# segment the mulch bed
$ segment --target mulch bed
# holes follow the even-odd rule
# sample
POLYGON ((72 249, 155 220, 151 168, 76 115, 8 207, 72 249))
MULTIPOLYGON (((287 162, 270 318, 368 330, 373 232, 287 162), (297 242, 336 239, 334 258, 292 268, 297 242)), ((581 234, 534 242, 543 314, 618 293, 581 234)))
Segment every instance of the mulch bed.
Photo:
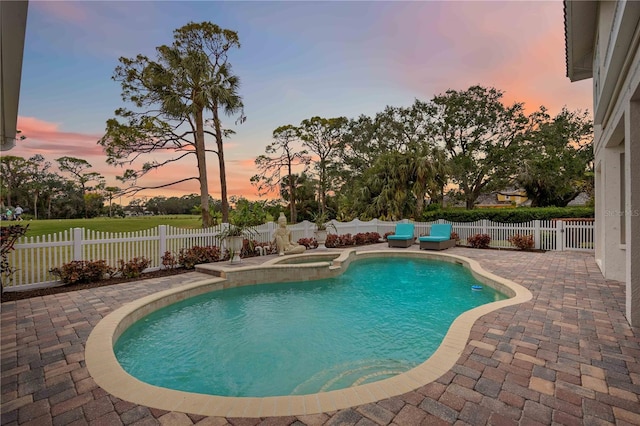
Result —
POLYGON ((183 268, 177 268, 175 269, 169 269, 161 270, 145 273, 140 277, 136 278, 113 278, 94 282, 64 285, 56 287, 52 287, 23 291, 13 291, 3 292, 1 296, 1 303, 55 294, 100 287, 153 278, 158 278, 180 274, 194 271, 183 268))

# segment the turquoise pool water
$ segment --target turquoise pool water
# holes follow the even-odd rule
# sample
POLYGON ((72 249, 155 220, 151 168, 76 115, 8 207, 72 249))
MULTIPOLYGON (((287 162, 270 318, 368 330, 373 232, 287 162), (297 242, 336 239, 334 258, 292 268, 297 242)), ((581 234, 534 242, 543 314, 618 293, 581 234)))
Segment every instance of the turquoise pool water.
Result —
POLYGON ((355 261, 340 277, 324 280, 255 285, 213 292, 168 306, 153 313, 134 324, 118 339, 114 349, 118 361, 129 374, 147 383, 173 389, 214 395, 258 397, 316 393, 380 380, 406 371, 425 361, 437 348, 455 317, 471 308, 508 297, 486 286, 479 292, 470 287, 479 284, 463 266, 444 262, 417 259, 377 258, 355 261))

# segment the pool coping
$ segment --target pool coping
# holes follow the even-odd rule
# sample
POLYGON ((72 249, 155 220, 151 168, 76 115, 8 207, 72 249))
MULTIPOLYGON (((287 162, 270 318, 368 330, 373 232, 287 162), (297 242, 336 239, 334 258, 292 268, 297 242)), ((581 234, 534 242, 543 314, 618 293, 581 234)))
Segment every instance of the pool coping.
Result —
POLYGON ((461 256, 443 253, 394 250, 358 251, 354 249, 342 251, 332 262, 317 262, 305 264, 282 264, 276 260, 257 266, 249 266, 231 269, 219 264, 212 271, 212 278, 150 295, 127 304, 109 314, 96 325, 87 340, 85 356, 87 368, 94 381, 107 392, 121 399, 153 408, 209 416, 261 418, 259 417, 302 415, 323 413, 370 403, 409 392, 436 380, 453 367, 467 345, 472 325, 482 316, 497 309, 526 302, 532 298, 531 292, 519 284, 485 271, 477 261, 461 256), (271 268, 287 271, 293 266, 311 269, 322 267, 331 269, 332 273, 341 273, 353 259, 379 256, 416 257, 441 260, 466 266, 478 280, 513 297, 483 305, 463 313, 454 320, 438 349, 425 361, 411 370, 388 379, 348 388, 314 394, 267 397, 232 397, 209 395, 178 391, 147 384, 129 375, 118 363, 113 350, 115 341, 129 325, 148 314, 165 306, 195 295, 245 284, 233 279, 234 274, 264 276, 264 271, 271 268))

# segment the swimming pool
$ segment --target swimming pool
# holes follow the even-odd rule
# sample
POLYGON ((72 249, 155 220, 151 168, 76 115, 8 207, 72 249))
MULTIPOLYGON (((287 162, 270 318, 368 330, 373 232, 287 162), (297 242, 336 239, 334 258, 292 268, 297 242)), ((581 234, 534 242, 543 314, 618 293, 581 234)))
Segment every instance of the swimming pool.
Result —
MULTIPOLYGON (((466 344, 469 330, 475 318, 499 307, 521 302, 531 297, 530 293, 516 284, 487 273, 471 260, 452 255, 384 250, 378 253, 371 252, 365 253, 345 252, 331 262, 327 261, 296 265, 274 265, 240 268, 234 271, 222 270, 219 278, 150 296, 135 306, 128 306, 112 313, 95 327, 87 344, 86 360, 90 373, 99 385, 120 398, 152 407, 209 415, 238 415, 252 417, 270 415, 307 414, 362 404, 406 392, 434 380, 451 367, 466 344), (416 258, 415 266, 422 264, 424 258, 441 259, 453 264, 455 269, 468 275, 472 274, 484 284, 485 290, 479 292, 471 291, 469 283, 463 291, 466 299, 489 293, 487 286, 496 288, 514 297, 484 305, 461 314, 454 322, 437 351, 426 361, 429 356, 408 342, 422 339, 410 336, 413 326, 385 320, 396 324, 396 328, 386 329, 382 335, 392 335, 398 339, 382 338, 382 341, 393 341, 402 357, 395 358, 386 354, 349 359, 342 363, 330 363, 313 373, 310 378, 300 380, 286 391, 287 396, 254 398, 250 397, 236 398, 219 396, 221 392, 215 390, 216 396, 199 394, 202 390, 171 390, 147 384, 134 379, 119 366, 113 351, 114 344, 122 334, 140 319, 178 301, 215 290, 256 282, 259 277, 271 279, 286 271, 287 275, 301 267, 312 276, 325 274, 336 276, 361 264, 362 268, 375 274, 373 266, 381 261, 360 260, 347 267, 356 258, 365 259, 374 256, 416 258), (401 370, 406 372, 381 381, 371 382, 380 378, 386 370, 401 370), (359 385, 345 389, 331 390, 333 385, 348 386, 359 385), (302 385, 311 384, 309 389, 298 388, 302 385), (414 352, 418 353, 417 357, 405 357, 414 352), (345 374, 354 370, 360 375, 345 374), (342 378, 347 378, 346 383, 339 383, 342 378), (343 363, 347 371, 339 369, 343 363), (307 394, 318 390, 326 392, 307 394), (390 359, 393 365, 384 364, 390 359), (305 395, 289 395, 298 392, 305 395), (373 365, 374 370, 366 370, 373 365)), ((299 293, 322 292, 331 286, 340 289, 345 285, 337 284, 320 286, 315 282, 277 284, 275 289, 269 289, 269 285, 264 286, 255 298, 263 300, 277 314, 281 305, 272 301, 291 297, 298 312, 307 315, 316 311, 300 304, 299 293)), ((225 294, 244 299, 251 287, 240 287, 197 297, 205 300, 215 293, 220 297, 225 294)), ((406 282, 390 291, 420 291, 424 285, 413 286, 406 282)), ((396 311, 398 300, 385 307, 386 296, 379 301, 383 311, 396 311)), ((364 327, 362 334, 368 336, 374 335, 379 327, 365 328, 370 324, 366 321, 358 327, 364 327)), ((420 304, 410 307, 422 322, 432 322, 420 316, 423 309, 420 304)), ((415 293, 411 301, 426 297, 424 293, 415 293)), ((366 286, 360 289, 368 297, 374 297, 366 286)), ((297 343, 296 347, 313 351, 313 347, 297 343)), ((247 317, 245 321, 254 324, 260 320, 247 317)), ((254 390, 245 395, 265 395, 254 390)), ((318 342, 327 344, 312 333, 308 332, 318 342)), ((219 305, 220 299, 213 298, 213 305, 219 305)), ((279 344, 273 346, 290 347, 294 345, 279 344)), ((414 279, 408 281, 419 282, 428 279, 414 279)), ((290 331, 283 334, 288 341, 290 331)), ((263 306, 255 312, 266 311, 263 306)), ((291 318, 292 311, 283 316, 291 318)), ((244 352, 237 349, 232 355, 244 352)), ((422 330, 418 336, 430 332, 422 330)), ((182 364, 177 359, 173 365, 182 364)))
POLYGON ((490 302, 506 299, 505 295, 489 287, 480 292, 472 290, 472 286, 480 284, 467 269, 459 265, 436 260, 403 258, 374 258, 354 261, 343 274, 322 280, 254 285, 213 292, 170 305, 149 315, 128 328, 115 345, 116 356, 125 370, 134 377, 154 385, 191 392, 230 396, 257 397, 308 394, 338 389, 385 379, 412 369, 428 358, 438 347, 454 319, 465 311, 490 302))

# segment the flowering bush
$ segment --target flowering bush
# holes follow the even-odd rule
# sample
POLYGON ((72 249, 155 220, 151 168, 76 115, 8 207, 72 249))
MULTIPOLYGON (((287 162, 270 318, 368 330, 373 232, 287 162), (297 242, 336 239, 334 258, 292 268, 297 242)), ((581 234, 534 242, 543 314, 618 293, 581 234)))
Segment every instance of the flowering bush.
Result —
POLYGON ((491 237, 487 234, 477 234, 468 238, 467 241, 470 247, 475 248, 488 248, 491 240, 491 237))
POLYGON ((530 250, 535 247, 535 243, 533 235, 525 235, 515 234, 508 239, 509 242, 516 247, 521 250, 530 250))

